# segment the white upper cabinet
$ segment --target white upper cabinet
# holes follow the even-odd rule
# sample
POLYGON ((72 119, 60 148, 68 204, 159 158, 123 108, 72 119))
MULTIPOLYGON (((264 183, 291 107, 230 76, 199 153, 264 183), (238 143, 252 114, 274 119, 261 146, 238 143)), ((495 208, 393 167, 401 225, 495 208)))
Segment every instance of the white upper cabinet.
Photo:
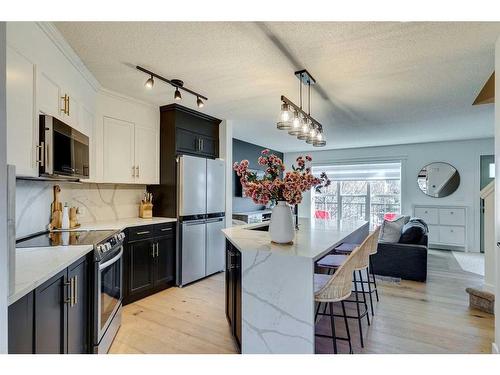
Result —
POLYGON ((98 173, 97 181, 109 183, 159 184, 159 108, 119 94, 104 90, 98 94, 97 105, 96 140, 97 154, 97 166, 102 165, 102 171, 98 173))
POLYGON ((156 129, 148 127, 142 127, 126 121, 105 117, 103 121, 103 182, 114 183, 124 183, 153 184, 158 183, 159 178, 158 157, 158 138, 156 129))
POLYGON ((49 115, 57 117, 60 115, 60 111, 62 107, 60 105, 61 96, 60 87, 49 77, 42 71, 38 71, 37 78, 37 101, 39 112, 49 115))
POLYGON ((136 181, 137 183, 152 184, 158 183, 159 179, 159 154, 158 150, 159 146, 157 129, 135 125, 135 149, 136 181))
MULTIPOLYGON (((39 114, 43 113, 57 118, 89 136, 91 144, 94 143, 96 100, 98 84, 84 68, 81 62, 60 36, 55 28, 48 23, 22 22, 7 22, 7 129, 8 143, 7 148, 8 162, 15 165, 17 176, 38 176, 38 165, 39 151, 38 132, 39 114), (87 113, 82 113, 84 107, 87 113), (66 96, 68 100, 62 100, 66 96)), ((91 175, 95 175, 95 148, 90 150, 91 175)))
POLYGON ((34 116, 35 111, 34 96, 35 65, 25 57, 9 46, 7 50, 6 70, 7 112, 7 163, 16 165, 16 174, 26 176, 38 176, 38 165, 36 161, 37 153, 36 145, 38 140, 38 132, 34 131, 36 126, 34 116))
POLYGON ((103 182, 122 183, 133 183, 135 178, 136 172, 134 154, 134 124, 132 123, 107 117, 105 117, 103 122, 104 126, 103 130, 104 136, 103 138, 104 142, 104 175, 103 182))

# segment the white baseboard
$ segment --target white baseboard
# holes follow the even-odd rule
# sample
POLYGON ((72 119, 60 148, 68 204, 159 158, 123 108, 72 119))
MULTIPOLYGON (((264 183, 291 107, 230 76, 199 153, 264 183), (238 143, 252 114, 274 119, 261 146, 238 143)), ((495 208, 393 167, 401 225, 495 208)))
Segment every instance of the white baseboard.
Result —
POLYGON ((496 343, 494 341, 492 344, 492 354, 500 354, 499 348, 498 347, 496 343))

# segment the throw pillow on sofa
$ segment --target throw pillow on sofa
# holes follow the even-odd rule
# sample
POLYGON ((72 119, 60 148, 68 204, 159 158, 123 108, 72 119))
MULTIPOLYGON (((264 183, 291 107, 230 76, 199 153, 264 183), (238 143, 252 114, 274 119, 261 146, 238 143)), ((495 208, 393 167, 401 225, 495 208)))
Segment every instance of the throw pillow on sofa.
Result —
POLYGON ((409 221, 409 217, 405 216, 399 216, 396 220, 390 221, 386 220, 382 223, 380 231, 379 241, 384 242, 396 243, 399 242, 401 235, 403 226, 409 221))
POLYGON ((408 223, 403 226, 401 236, 398 243, 411 244, 419 244, 421 241, 423 236, 427 234, 427 225, 420 219, 412 219, 408 223))

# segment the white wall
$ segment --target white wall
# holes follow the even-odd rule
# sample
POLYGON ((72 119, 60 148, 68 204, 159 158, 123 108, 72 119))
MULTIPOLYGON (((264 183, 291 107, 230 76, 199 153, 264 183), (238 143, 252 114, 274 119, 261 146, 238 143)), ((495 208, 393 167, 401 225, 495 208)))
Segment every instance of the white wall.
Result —
POLYGON ((7 316, 8 276, 8 262, 7 217, 6 213, 7 209, 7 190, 6 149, 6 79, 5 75, 6 71, 6 27, 5 22, 0 22, 0 353, 7 353, 7 316))
MULTIPOLYGON (((499 248, 497 245, 495 249, 496 267, 496 274, 495 317, 495 341, 493 344, 493 352, 499 353, 500 339, 500 257, 499 248)), ((496 99, 495 102, 495 165, 495 176, 500 176, 500 100, 496 99)), ((495 188, 495 239, 497 243, 500 242, 500 188, 495 188)), ((496 41, 495 56, 495 71, 500 73, 500 38, 496 41)), ((500 74, 495 74, 495 92, 500 94, 500 74)))
MULTIPOLYGON (((314 165, 341 163, 352 163, 402 160, 402 214, 413 214, 413 206, 417 204, 432 204, 466 206, 468 210, 468 251, 479 251, 480 236, 479 232, 480 174, 480 155, 494 154, 494 139, 481 139, 478 140, 428 143, 375 147, 317 151, 308 154, 312 155, 314 165), (429 197, 422 193, 417 185, 417 174, 424 165, 437 161, 443 161, 455 166, 460 174, 461 182, 457 191, 448 197, 442 198, 435 198, 429 197)), ((307 193, 299 209, 299 215, 303 217, 310 217, 310 193, 307 193)), ((285 153, 285 163, 288 169, 295 160, 297 156, 305 153, 285 153)))

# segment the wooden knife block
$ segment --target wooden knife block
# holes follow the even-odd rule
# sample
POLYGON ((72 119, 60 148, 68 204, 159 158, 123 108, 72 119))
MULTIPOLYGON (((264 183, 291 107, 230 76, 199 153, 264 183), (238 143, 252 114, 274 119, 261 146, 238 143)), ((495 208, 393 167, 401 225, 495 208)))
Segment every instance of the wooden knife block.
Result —
POLYGON ((141 203, 139 209, 139 217, 142 218, 152 218, 153 214, 152 215, 153 205, 152 203, 146 203, 141 201, 141 203))

